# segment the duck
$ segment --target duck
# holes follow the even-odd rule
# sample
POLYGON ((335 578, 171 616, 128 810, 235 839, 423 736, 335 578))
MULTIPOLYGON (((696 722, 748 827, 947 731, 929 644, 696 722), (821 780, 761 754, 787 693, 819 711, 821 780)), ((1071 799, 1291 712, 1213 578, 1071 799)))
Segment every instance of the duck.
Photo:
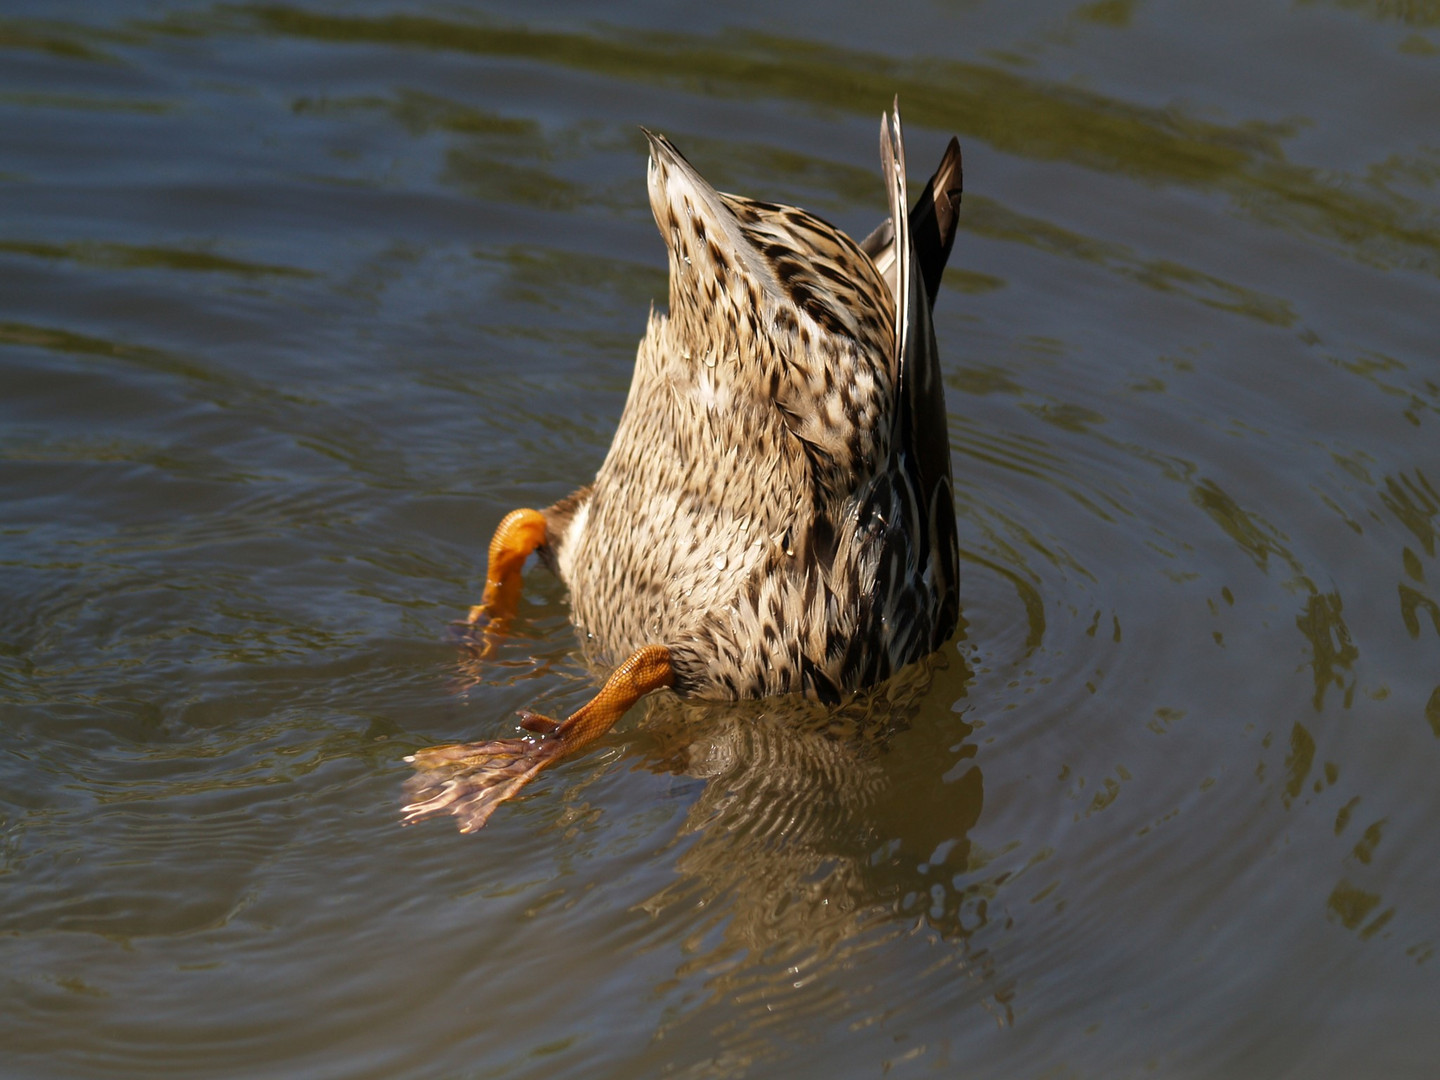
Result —
POLYGON ((959 619, 959 556, 945 399, 932 312, 956 233, 964 177, 959 142, 953 137, 913 209, 910 205, 898 99, 880 121, 880 155, 889 215, 861 242, 804 209, 718 192, 667 138, 645 129, 649 204, 668 253, 668 310, 651 311, 614 439, 593 481, 546 509, 516 509, 501 519, 490 542, 484 595, 464 622, 493 643, 514 619, 524 564, 532 554, 561 579, 569 592, 572 620, 595 670, 610 672, 595 696, 562 721, 522 711, 523 737, 430 746, 411 755, 404 824, 452 814, 461 832, 473 832, 544 769, 604 735, 641 697, 663 689, 685 698, 733 701, 799 694, 828 703, 883 681, 946 645, 959 619))

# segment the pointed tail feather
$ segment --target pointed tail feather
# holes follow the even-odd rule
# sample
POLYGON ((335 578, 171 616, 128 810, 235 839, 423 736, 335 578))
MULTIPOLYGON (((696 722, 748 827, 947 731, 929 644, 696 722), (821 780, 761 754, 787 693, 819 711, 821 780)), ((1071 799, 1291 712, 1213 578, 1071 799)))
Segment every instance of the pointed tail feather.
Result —
POLYGON ((893 239, 891 246, 894 262, 894 275, 886 273, 895 301, 895 337, 897 357, 903 346, 908 318, 907 305, 912 269, 908 215, 908 198, 905 155, 900 124, 897 97, 893 116, 882 113, 880 144, 882 167, 890 209, 890 229, 893 239))
MULTIPOLYGON (((963 187, 962 157, 958 139, 952 137, 940 164, 908 216, 909 229, 916 251, 915 258, 923 278, 929 305, 933 308, 946 264, 953 248, 963 187)), ((889 285, 894 289, 896 256, 899 249, 895 242, 895 228, 892 219, 886 218, 860 244, 860 249, 870 256, 889 285)))
POLYGON ((952 136, 940 165, 927 184, 909 217, 910 232, 915 249, 915 258, 923 277, 929 305, 933 309, 944 270, 954 243, 963 184, 963 169, 959 140, 952 136))
POLYGON ((891 227, 895 235, 893 285, 896 297, 895 354, 897 408, 895 438, 892 451, 915 496, 915 557, 930 573, 936 619, 931 628, 930 648, 937 648, 952 633, 958 617, 958 554, 945 395, 931 315, 933 297, 919 250, 923 242, 932 265, 935 289, 955 233, 960 171, 958 143, 953 143, 915 212, 906 214, 905 160, 897 99, 893 114, 882 121, 881 154, 891 206, 891 227), (916 223, 928 233, 923 241, 910 232, 916 223))

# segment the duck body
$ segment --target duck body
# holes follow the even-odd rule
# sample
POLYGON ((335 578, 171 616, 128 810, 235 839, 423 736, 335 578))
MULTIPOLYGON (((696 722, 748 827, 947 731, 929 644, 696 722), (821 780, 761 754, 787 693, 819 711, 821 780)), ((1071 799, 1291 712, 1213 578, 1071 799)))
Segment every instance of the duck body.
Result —
POLYGON ((649 195, 655 219, 669 250, 669 311, 651 314, 615 439, 593 484, 545 511, 547 557, 570 590, 573 618, 599 664, 612 664, 649 643, 669 646, 678 693, 705 698, 738 699, 802 692, 827 700, 878 681, 935 650, 953 633, 958 617, 958 558, 946 418, 926 280, 938 281, 953 235, 959 180, 958 144, 947 154, 940 196, 951 202, 947 222, 933 223, 934 183, 927 187, 916 222, 892 220, 906 212, 898 124, 887 128, 893 216, 867 244, 891 270, 889 282, 874 257, 839 230, 803 210, 718 193, 660 136, 650 135, 649 195), (913 223, 934 230, 931 274, 919 273, 917 247, 897 258, 895 236, 913 232, 913 223))
POLYGON ((800 693, 828 702, 880 681, 943 646, 958 622, 958 553, 944 393, 930 313, 955 233, 961 186, 960 148, 954 139, 913 209, 909 209, 898 109, 881 121, 881 157, 891 213, 861 244, 804 210, 718 193, 663 136, 650 134, 649 202, 669 252, 669 309, 651 315, 617 433, 593 483, 544 510, 518 509, 502 519, 491 542, 484 600, 469 615, 482 662, 515 613, 524 561, 535 552, 564 580, 589 660, 611 674, 593 698, 562 722, 523 712, 527 737, 428 747, 414 753, 405 823, 454 814, 463 833, 475 830, 546 767, 597 739, 643 695, 666 687, 683 696, 727 700, 800 693))

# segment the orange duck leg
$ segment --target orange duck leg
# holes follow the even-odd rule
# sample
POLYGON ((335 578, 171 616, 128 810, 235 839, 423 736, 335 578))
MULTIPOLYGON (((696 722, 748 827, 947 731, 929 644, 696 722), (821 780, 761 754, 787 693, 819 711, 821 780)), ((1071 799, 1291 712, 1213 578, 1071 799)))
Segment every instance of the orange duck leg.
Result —
POLYGON ((489 546, 486 587, 481 603, 471 607, 466 623, 473 626, 484 619, 499 632, 515 613, 521 585, 521 570, 526 559, 547 541, 547 524, 543 513, 532 509, 517 509, 506 515, 497 526, 489 546))

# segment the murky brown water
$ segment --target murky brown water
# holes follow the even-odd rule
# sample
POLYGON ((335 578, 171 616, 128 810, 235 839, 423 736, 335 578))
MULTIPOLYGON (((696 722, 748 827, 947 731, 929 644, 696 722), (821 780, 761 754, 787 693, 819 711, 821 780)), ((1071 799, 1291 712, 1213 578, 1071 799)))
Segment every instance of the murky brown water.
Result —
POLYGON ((1378 0, 1179 7, 1141 1, 844 5, 817 18, 771 4, 592 8, 449 4, 259 7, 11 2, 0 23, 0 1074, 8 1077, 1430 1077, 1440 1051, 1440 332, 1440 8, 1378 0), (520 631, 491 663, 467 666, 446 629, 479 596, 488 531, 510 507, 547 504, 593 474, 610 440, 650 300, 664 298, 663 255, 645 200, 643 124, 669 134, 721 188, 804 205, 862 235, 884 211, 875 148, 879 111, 899 92, 917 175, 957 132, 967 155, 963 230, 935 314, 947 376, 963 559, 963 631, 935 662, 835 713, 779 701, 726 709, 657 701, 468 838, 445 823, 397 828, 404 754, 426 743, 513 733, 518 707, 566 712, 589 695, 557 583, 532 571, 520 631))

